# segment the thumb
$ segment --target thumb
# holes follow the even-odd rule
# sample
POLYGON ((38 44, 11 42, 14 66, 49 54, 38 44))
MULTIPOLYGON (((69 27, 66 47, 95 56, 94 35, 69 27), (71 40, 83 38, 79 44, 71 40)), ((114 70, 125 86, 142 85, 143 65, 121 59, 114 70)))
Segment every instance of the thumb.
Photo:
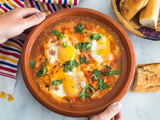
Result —
POLYGON ((44 13, 40 12, 38 12, 26 18, 24 18, 23 22, 23 26, 24 30, 38 24, 42 22, 45 18, 46 17, 44 13))
POLYGON ((112 104, 106 109, 106 110, 95 117, 90 120, 109 120, 119 113, 121 111, 122 105, 120 102, 116 102, 112 104))

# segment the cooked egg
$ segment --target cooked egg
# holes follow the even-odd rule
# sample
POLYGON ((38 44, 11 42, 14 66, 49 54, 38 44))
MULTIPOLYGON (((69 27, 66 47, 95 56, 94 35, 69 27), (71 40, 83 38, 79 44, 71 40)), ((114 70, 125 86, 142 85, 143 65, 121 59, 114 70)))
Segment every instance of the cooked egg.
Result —
POLYGON ((80 92, 81 92, 82 88, 82 85, 86 85, 86 79, 83 72, 75 68, 72 72, 65 73, 63 82, 63 86, 64 90, 68 96, 71 96, 78 97, 80 92))
POLYGON ((61 73, 63 72, 61 68, 57 73, 54 73, 54 76, 53 74, 51 80, 58 80, 62 79, 62 84, 60 85, 56 85, 56 88, 55 85, 52 85, 52 92, 53 96, 55 99, 59 99, 66 96, 67 97, 78 97, 80 92, 82 91, 82 85, 86 85, 86 81, 87 81, 84 75, 84 73, 77 68, 73 68, 75 69, 71 72, 65 73, 61 73))
POLYGON ((67 61, 72 60, 74 59, 76 50, 75 49, 68 40, 68 37, 65 37, 65 39, 61 40, 61 42, 63 42, 67 43, 67 47, 65 48, 59 43, 60 41, 54 42, 55 43, 50 43, 50 40, 47 44, 46 43, 44 47, 45 53, 46 58, 48 58, 48 60, 52 65, 57 59, 58 61, 63 63, 67 61))
POLYGON ((92 46, 91 51, 92 49, 92 55, 91 55, 95 61, 96 60, 100 65, 103 61, 107 60, 111 60, 112 58, 112 54, 110 52, 110 41, 104 36, 102 36, 98 41, 94 40, 90 41, 92 42, 92 46))

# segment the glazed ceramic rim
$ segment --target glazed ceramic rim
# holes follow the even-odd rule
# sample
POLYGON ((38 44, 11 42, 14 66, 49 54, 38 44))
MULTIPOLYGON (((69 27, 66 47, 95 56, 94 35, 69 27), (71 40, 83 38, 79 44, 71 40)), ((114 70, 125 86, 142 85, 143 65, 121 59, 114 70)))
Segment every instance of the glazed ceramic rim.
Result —
POLYGON ((67 9, 64 9, 54 13, 48 16, 47 17, 42 23, 34 27, 28 36, 24 44, 24 46, 22 50, 21 63, 21 69, 23 78, 26 85, 28 89, 35 99, 44 106, 52 111, 66 116, 79 117, 84 117, 99 113, 103 111, 107 106, 114 102, 119 101, 123 98, 129 89, 132 83, 134 77, 135 67, 135 56, 133 47, 131 42, 128 36, 121 26, 112 19, 106 15, 102 13, 91 9, 85 8, 71 8, 67 9), (125 85, 120 94, 113 99, 113 101, 107 103, 102 105, 97 108, 91 110, 75 111, 66 111, 63 109, 58 109, 56 106, 56 105, 51 104, 46 101, 45 100, 37 89, 34 89, 33 85, 29 79, 29 73, 26 69, 26 64, 25 60, 27 59, 26 57, 27 55, 25 54, 29 54, 28 50, 26 50, 28 43, 29 45, 29 40, 34 36, 36 36, 38 32, 42 30, 46 24, 54 18, 54 16, 61 16, 61 13, 66 13, 70 14, 71 11, 85 13, 87 12, 94 15, 99 16, 99 17, 104 19, 111 23, 112 25, 126 40, 125 42, 127 43, 129 50, 130 51, 128 51, 131 57, 132 58, 129 58, 131 62, 131 67, 129 75, 128 75, 129 77, 125 85), (102 109, 100 111, 100 108, 104 108, 102 109), (99 109, 98 111, 96 110, 99 109))

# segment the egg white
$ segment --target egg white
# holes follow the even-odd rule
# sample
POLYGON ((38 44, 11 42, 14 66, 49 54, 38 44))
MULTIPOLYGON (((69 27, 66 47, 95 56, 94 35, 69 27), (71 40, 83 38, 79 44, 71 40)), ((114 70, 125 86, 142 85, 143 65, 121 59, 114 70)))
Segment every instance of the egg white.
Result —
MULTIPOLYGON (((93 40, 91 41, 92 45, 91 49, 92 53, 91 55, 94 60, 96 60, 99 65, 104 61, 107 60, 112 60, 113 58, 112 57, 113 55, 111 53, 108 55, 104 57, 102 57, 102 56, 97 54, 97 49, 101 47, 105 48, 106 46, 106 44, 99 46, 98 45, 96 40, 93 40)), ((102 36, 99 40, 106 43, 106 37, 104 36, 102 36)))

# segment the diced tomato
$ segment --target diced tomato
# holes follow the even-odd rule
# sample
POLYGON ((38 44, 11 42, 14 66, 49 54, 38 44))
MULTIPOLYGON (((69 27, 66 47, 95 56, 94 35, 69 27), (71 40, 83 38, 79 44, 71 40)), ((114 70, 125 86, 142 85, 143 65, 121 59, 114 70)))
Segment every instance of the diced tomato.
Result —
POLYGON ((74 97, 70 99, 70 103, 74 103, 75 102, 75 98, 74 97))
POLYGON ((89 73, 85 74, 86 77, 91 79, 92 77, 92 72, 87 72, 89 73))
POLYGON ((88 30, 92 30, 92 25, 88 24, 85 25, 85 26, 88 30))
POLYGON ((62 31, 66 30, 66 27, 64 26, 62 27, 61 28, 62 31))
POLYGON ((101 70, 103 75, 105 75, 107 71, 110 71, 105 67, 101 70))

